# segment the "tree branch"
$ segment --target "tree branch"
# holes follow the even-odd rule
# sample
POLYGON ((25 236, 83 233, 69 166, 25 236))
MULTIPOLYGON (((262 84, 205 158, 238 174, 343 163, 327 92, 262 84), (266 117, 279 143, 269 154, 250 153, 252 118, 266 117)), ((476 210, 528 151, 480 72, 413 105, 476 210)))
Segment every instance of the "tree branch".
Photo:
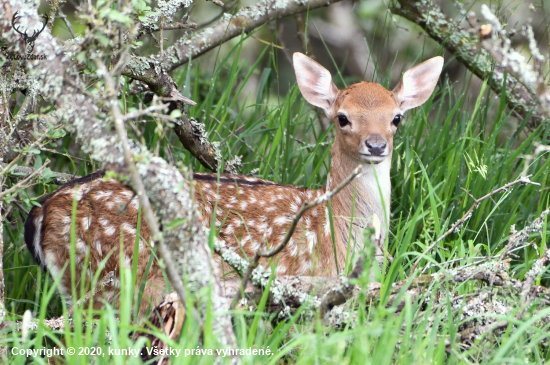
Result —
POLYGON ((508 191, 511 187, 517 184, 522 184, 524 185, 529 184, 533 185, 540 186, 540 184, 529 180, 530 175, 528 176, 520 177, 520 178, 512 182, 506 184, 501 187, 494 190, 482 197, 478 199, 476 199, 467 192, 474 201, 474 203, 466 213, 457 221, 442 235, 423 252, 421 256, 418 257, 410 271, 410 275, 412 275, 416 269, 418 265, 425 255, 430 251, 440 242, 446 237, 457 230, 463 223, 471 217, 473 211, 479 206, 481 202, 500 192, 504 191, 508 191))
MULTIPOLYGON (((221 294, 221 287, 218 279, 219 275, 208 246, 207 234, 196 213, 188 182, 176 168, 170 165, 164 160, 153 155, 142 145, 130 145, 131 152, 136 161, 136 168, 143 182, 143 189, 147 194, 162 226, 167 227, 175 219, 182 220, 182 224, 170 230, 164 230, 163 236, 170 255, 174 261, 180 277, 185 276, 191 291, 195 293, 210 293, 209 301, 212 312, 217 316, 213 324, 213 332, 223 346, 229 345, 236 346, 236 341, 230 317, 226 314, 230 304, 221 294)), ((30 61, 24 63, 25 68, 35 81, 43 98, 57 107, 54 114, 65 123, 68 131, 74 134, 83 151, 89 153, 92 158, 122 175, 129 175, 121 143, 115 131, 109 128, 107 118, 91 99, 77 88, 79 71, 48 30, 40 34, 35 47, 35 53, 46 55, 46 59, 38 63, 30 61)), ((38 14, 34 3, 23 4, 17 0, 6 0, 3 5, 10 12, 0 12, 0 30, 11 29, 11 21, 10 14, 25 7, 27 18, 37 22, 38 14)), ((18 39, 12 31, 1 34, 5 41, 16 43, 18 39)), ((200 316, 205 318, 207 305, 199 305, 200 316)), ((199 298, 201 303, 207 303, 205 298, 199 298)))
POLYGON ((529 90, 512 75, 507 75, 505 87, 503 86, 505 69, 497 64, 493 69, 491 59, 480 52, 479 41, 477 34, 473 34, 461 28, 458 22, 450 19, 443 13, 440 7, 431 0, 422 1, 406 0, 396 0, 400 7, 393 3, 389 9, 395 14, 399 15, 417 24, 424 29, 429 36, 442 45, 474 74, 483 80, 494 79, 490 86, 499 95, 505 90, 508 106, 524 118, 532 112, 531 121, 528 125, 532 130, 548 117, 538 105, 538 101, 529 90))
POLYGON ((188 62, 190 58, 195 58, 200 55, 243 33, 248 33, 259 27, 269 21, 274 19, 278 19, 322 7, 327 6, 341 0, 309 0, 295 1, 263 0, 255 5, 241 9, 233 16, 226 14, 218 21, 211 26, 195 33, 190 36, 184 36, 173 45, 166 49, 162 57, 158 54, 145 59, 159 65, 165 70, 170 71, 188 62))

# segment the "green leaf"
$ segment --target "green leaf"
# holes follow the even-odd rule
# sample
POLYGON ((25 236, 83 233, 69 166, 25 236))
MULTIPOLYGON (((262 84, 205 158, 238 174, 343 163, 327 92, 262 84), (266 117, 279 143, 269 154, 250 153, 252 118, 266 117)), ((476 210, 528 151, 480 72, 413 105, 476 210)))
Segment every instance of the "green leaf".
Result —
POLYGON ((172 111, 170 115, 171 118, 176 118, 181 117, 182 114, 180 110, 178 109, 176 109, 172 111))
POLYGON ((107 15, 111 12, 111 9, 107 7, 108 8, 105 8, 101 10, 100 9, 99 16, 100 18, 104 18, 108 16, 107 15))
POLYGON ((76 58, 80 63, 84 63, 85 62, 87 58, 86 56, 86 52, 81 52, 77 54, 76 58))
POLYGON ((42 159, 40 155, 37 155, 35 159, 34 168, 37 169, 41 167, 43 163, 42 159))
POLYGON ((38 149, 36 148, 32 148, 27 151, 29 153, 35 154, 37 155, 41 153, 42 152, 38 149))
POLYGON ((55 178, 55 174, 52 172, 50 168, 45 168, 41 175, 41 176, 44 180, 44 182, 48 183, 54 179, 55 178))
POLYGON ((126 24, 131 22, 131 20, 127 15, 123 14, 117 10, 111 10, 108 15, 109 19, 122 23, 126 24))
POLYGON ((63 129, 58 129, 60 130, 57 130, 50 136, 54 139, 65 137, 66 133, 63 129))
POLYGON ((109 38, 106 37, 101 35, 97 35, 96 38, 103 46, 108 46, 110 42, 109 38))

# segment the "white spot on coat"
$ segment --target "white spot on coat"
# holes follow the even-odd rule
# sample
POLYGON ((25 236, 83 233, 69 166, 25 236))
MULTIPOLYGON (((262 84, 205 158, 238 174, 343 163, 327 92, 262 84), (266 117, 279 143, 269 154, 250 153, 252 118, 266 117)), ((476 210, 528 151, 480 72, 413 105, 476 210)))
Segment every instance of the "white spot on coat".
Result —
POLYGON ((315 245, 317 241, 317 237, 315 232, 309 231, 306 230, 306 234, 305 232, 307 242, 309 249, 310 252, 313 253, 315 246, 315 245))
POLYGON ((276 218, 275 217, 274 223, 278 225, 284 225, 291 221, 290 220, 290 219, 284 216, 280 216, 276 218))
POLYGON ((111 236, 115 233, 116 229, 114 226, 106 226, 104 232, 106 235, 111 236))
POLYGON ((134 195, 132 191, 128 190, 124 190, 119 194, 129 199, 133 197, 133 195, 134 195))
POLYGON ((89 229, 91 222, 91 217, 86 217, 82 218, 82 225, 83 229, 87 231, 89 229))
POLYGON ((99 254, 101 257, 102 253, 102 247, 101 242, 97 239, 95 240, 94 241, 94 246, 96 250, 99 254))
POLYGON ((326 210, 325 208, 325 216, 326 218, 324 224, 324 233, 328 235, 330 235, 331 231, 330 230, 330 223, 328 211, 328 207, 326 210))
POLYGON ((136 228, 132 225, 130 223, 124 222, 122 225, 123 231, 130 235, 136 236, 136 228))
POLYGON ((260 233, 264 233, 267 228, 267 223, 262 223, 258 225, 258 230, 260 233))
POLYGON ((94 199, 96 200, 100 200, 104 198, 108 198, 112 195, 112 191, 96 191, 95 194, 94 199))
POLYGON ((76 241, 75 247, 77 252, 82 254, 85 255, 87 251, 88 247, 87 245, 82 239, 78 238, 76 241))

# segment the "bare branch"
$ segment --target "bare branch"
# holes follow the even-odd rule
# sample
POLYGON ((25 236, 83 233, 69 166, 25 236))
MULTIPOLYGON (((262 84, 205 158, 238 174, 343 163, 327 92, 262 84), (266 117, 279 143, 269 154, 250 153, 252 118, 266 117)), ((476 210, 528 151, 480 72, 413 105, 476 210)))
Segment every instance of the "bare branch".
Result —
MULTIPOLYGON (((58 185, 62 185, 68 182, 81 177, 81 176, 64 173, 58 172, 53 172, 52 170, 51 174, 54 178, 49 182, 58 185)), ((35 172, 36 170, 35 168, 22 166, 13 166, 10 172, 12 176, 20 178, 25 178, 35 172)), ((8 164, 0 163, 0 168, 3 168, 8 164)))
POLYGON ((0 198, 7 195, 12 193, 23 187, 26 183, 34 177, 42 173, 47 166, 50 162, 48 158, 41 167, 33 172, 27 177, 9 189, 4 191, 0 193, 0 198))
POLYGON ((502 191, 506 191, 516 184, 520 184, 524 185, 529 184, 539 186, 541 185, 528 179, 531 175, 527 176, 523 176, 513 182, 508 183, 499 188, 494 190, 482 197, 478 199, 476 199, 468 193, 475 201, 468 211, 457 221, 442 235, 422 253, 422 254, 415 262, 410 272, 411 276, 413 274, 422 258, 440 242, 446 237, 457 230, 463 223, 471 217, 473 211, 478 208, 481 202, 502 191))
POLYGON ((164 51, 164 56, 156 55, 144 59, 154 64, 158 64, 165 70, 170 71, 188 62, 191 57, 195 58, 199 55, 203 54, 227 41, 244 33, 248 33, 259 27, 269 21, 274 19, 278 19, 322 7, 327 6, 341 0, 310 0, 282 2, 279 0, 264 0, 252 6, 243 8, 233 16, 229 14, 224 14, 221 19, 211 26, 197 32, 190 36, 184 36, 173 45, 164 51))
MULTIPOLYGON (((180 141, 185 148, 191 152, 191 154, 199 160, 201 164, 212 171, 216 172, 222 162, 222 156, 218 145, 214 143, 210 143, 206 138, 205 125, 193 118, 189 119, 186 115, 182 114, 182 115, 175 124, 173 128, 180 141)), ((228 173, 237 173, 234 166, 230 163, 226 163, 223 168, 223 172, 228 173)))
MULTIPOLYGON (((147 84, 151 90, 161 97, 169 97, 177 101, 180 101, 189 105, 196 105, 196 103, 190 99, 184 96, 178 91, 176 83, 156 61, 150 61, 144 57, 139 57, 134 55, 130 55, 128 61, 123 69, 122 75, 141 81, 147 84)), ((114 58, 113 63, 118 62, 118 58, 114 58)))
POLYGON ((195 30, 197 28, 197 24, 192 22, 179 22, 175 23, 167 24, 163 26, 163 30, 170 30, 187 29, 191 29, 195 30))
MULTIPOLYGON (((481 7, 481 13, 490 24, 480 28, 480 37, 482 47, 487 50, 496 61, 513 76, 530 92, 533 97, 538 99, 546 113, 547 117, 550 116, 550 92, 542 74, 538 71, 533 69, 527 62, 524 56, 511 47, 511 43, 498 19, 484 3, 481 7)), ((537 46, 537 42, 534 38, 532 27, 528 25, 525 32, 528 39, 531 54, 535 61, 540 65, 544 63, 545 59, 540 53, 537 46)), ((542 68, 538 67, 539 71, 542 68)))
MULTIPOLYGON (((536 219, 529 225, 522 230, 518 232, 511 232, 513 233, 508 242, 504 250, 498 259, 497 266, 501 263, 503 259, 509 252, 509 251, 522 244, 526 242, 529 238, 530 234, 535 232, 539 232, 543 229, 544 225, 544 219, 550 212, 548 209, 542 212, 541 212, 540 216, 536 219)), ((492 290, 493 284, 496 274, 496 272, 491 278, 489 285, 490 292, 492 290)), ((546 253, 545 255, 542 257, 546 257, 546 253)), ((530 285, 529 281, 527 285, 530 285)))
POLYGON ((149 107, 145 109, 123 115, 123 121, 125 121, 142 117, 148 115, 157 111, 161 111, 167 109, 169 105, 167 104, 164 104, 160 105, 154 105, 149 107))
POLYGON ((531 118, 532 122, 528 125, 532 130, 543 121, 548 118, 543 109, 537 106, 538 101, 529 90, 522 85, 513 75, 508 75, 506 79, 506 85, 503 87, 505 69, 497 64, 493 69, 491 59, 479 51, 479 38, 477 34, 473 34, 464 29, 460 25, 461 20, 455 21, 450 19, 444 14, 439 6, 431 0, 427 0, 419 2, 412 0, 398 0, 389 7, 393 13, 401 16, 421 26, 429 36, 442 45, 474 74, 483 80, 493 79, 491 86, 499 96, 502 91, 506 91, 506 98, 508 106, 524 118, 532 112, 531 118), (399 7, 394 4, 399 3, 399 7))

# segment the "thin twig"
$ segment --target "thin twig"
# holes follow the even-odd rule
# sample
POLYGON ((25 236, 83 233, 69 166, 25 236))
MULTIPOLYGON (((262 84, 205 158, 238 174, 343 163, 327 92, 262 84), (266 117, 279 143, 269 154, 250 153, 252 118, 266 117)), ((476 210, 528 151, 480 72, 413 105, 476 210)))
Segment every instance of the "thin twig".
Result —
MULTIPOLYGON (((142 110, 130 113, 128 113, 123 116, 123 120, 125 121, 138 118, 143 116, 145 115, 149 115, 154 112, 156 111, 160 111, 168 108, 170 104, 163 104, 161 105, 154 105, 142 110)), ((165 116, 160 114, 155 114, 155 115, 160 116, 165 116)))
MULTIPOLYGON (((470 260, 478 260, 466 265, 460 266, 461 269, 465 269, 465 268, 485 262, 490 260, 495 259, 500 257, 500 255, 494 255, 492 256, 482 256, 462 258, 453 259, 440 264, 430 264, 425 266, 422 271, 420 275, 423 275, 428 270, 439 265, 447 267, 451 264, 459 261, 470 260)), ((529 244, 520 246, 512 250, 510 250, 508 254, 518 251, 527 247, 532 246, 530 242, 529 244)))
POLYGON ((42 166, 27 177, 24 179, 20 181, 15 185, 9 189, 4 191, 5 192, 0 193, 0 198, 14 192, 18 189, 22 187, 24 185, 30 180, 37 175, 41 174, 50 162, 50 161, 51 160, 47 159, 42 166))
POLYGON ((268 258, 273 256, 279 253, 286 245, 290 239, 299 221, 305 212, 311 208, 326 202, 339 192, 350 183, 361 173, 362 168, 361 164, 355 168, 355 170, 348 177, 333 190, 329 191, 310 202, 306 202, 298 212, 294 218, 290 227, 285 236, 283 240, 278 246, 271 250, 266 252, 262 252, 259 254, 261 257, 268 258))
POLYGON ((191 29, 195 30, 197 28, 197 24, 192 22, 176 22, 178 23, 168 24, 163 26, 163 30, 172 30, 187 29, 191 29))
POLYGON ((72 317, 75 307, 85 307, 89 303, 90 299, 94 298, 103 291, 114 287, 115 275, 114 271, 109 271, 99 284, 95 286, 92 290, 87 293, 84 298, 79 299, 74 306, 70 307, 67 312, 67 317, 72 317))
MULTIPOLYGON (((0 177, 2 176, 13 166, 21 159, 25 152, 24 150, 23 152, 19 153, 11 162, 4 166, 2 170, 0 170, 0 177)), ((47 136, 48 135, 44 134, 27 148, 25 149, 28 150, 34 148, 42 143, 42 142, 47 136)))
POLYGON ((232 303, 231 308, 234 309, 242 297, 242 294, 247 286, 253 270, 258 266, 260 257, 269 258, 281 252, 288 243, 296 228, 299 221, 307 210, 326 202, 332 197, 338 193, 351 182, 361 173, 362 167, 360 164, 348 177, 333 190, 326 193, 309 202, 304 203, 293 219, 291 225, 280 244, 274 248, 268 251, 262 251, 258 250, 254 255, 252 260, 249 263, 247 270, 243 276, 241 284, 241 289, 234 298, 232 303))
MULTIPOLYGON (((497 265, 497 269, 505 256, 507 255, 510 250, 523 243, 528 240, 531 233, 536 232, 541 230, 544 223, 544 219, 550 212, 548 209, 543 211, 540 216, 536 219, 529 225, 520 231, 513 234, 510 238, 504 250, 500 256, 497 265)), ((493 292, 492 291, 493 284, 496 274, 496 270, 491 279, 489 285, 489 293, 493 292)))
MULTIPOLYGON (((80 176, 64 173, 52 171, 50 175, 55 178, 50 182, 57 185, 61 185, 68 182, 80 177, 80 176)), ((36 171, 36 169, 31 167, 20 166, 16 166, 11 169, 10 173, 12 177, 24 178, 36 171)), ((0 168, 4 168, 7 164, 0 163, 0 168)), ((45 149, 41 149, 44 151, 45 149)))
POLYGON ((429 246, 415 262, 410 272, 411 276, 413 274, 423 257, 440 242, 446 237, 452 233, 458 228, 467 220, 471 217, 472 212, 479 207, 480 203, 498 193, 502 191, 506 191, 513 186, 517 184, 528 184, 540 186, 540 184, 529 180, 530 175, 524 176, 512 182, 506 184, 501 187, 494 190, 482 197, 478 199, 476 199, 469 194, 475 201, 468 211, 448 230, 436 240, 433 244, 429 246))
POLYGON ((72 26, 71 24, 64 13, 63 14, 62 10, 60 6, 58 9, 58 17, 63 19, 67 27, 73 38, 76 38, 76 36, 72 28, 72 26))

